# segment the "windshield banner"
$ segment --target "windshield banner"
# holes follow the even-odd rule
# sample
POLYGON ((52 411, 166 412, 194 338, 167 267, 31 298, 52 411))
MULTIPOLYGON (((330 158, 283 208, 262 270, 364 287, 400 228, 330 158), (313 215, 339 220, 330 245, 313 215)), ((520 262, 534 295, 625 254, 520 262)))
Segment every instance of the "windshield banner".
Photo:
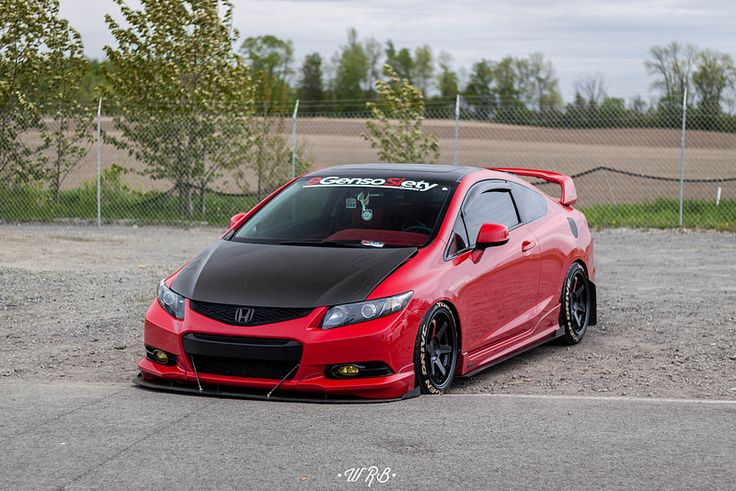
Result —
POLYGON ((379 188, 398 189, 424 192, 432 189, 438 185, 437 183, 431 183, 423 180, 417 181, 401 177, 379 178, 353 177, 346 177, 331 176, 327 177, 316 177, 308 179, 303 188, 324 187, 370 187, 379 188))

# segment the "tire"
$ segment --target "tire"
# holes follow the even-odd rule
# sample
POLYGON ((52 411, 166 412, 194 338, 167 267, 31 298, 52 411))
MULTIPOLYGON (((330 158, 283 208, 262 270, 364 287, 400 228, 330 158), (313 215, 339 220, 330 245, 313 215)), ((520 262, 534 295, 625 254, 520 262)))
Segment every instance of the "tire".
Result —
POLYGON ((414 360, 416 383, 424 394, 442 394, 451 386, 457 366, 459 349, 457 322, 449 306, 442 301, 433 306, 425 316, 419 329, 415 346, 414 360))
POLYGON ((563 285, 561 297, 560 326, 565 329, 562 338, 563 342, 570 345, 579 343, 585 334, 589 325, 591 313, 591 287, 584 269, 579 263, 574 263, 567 272, 563 285))

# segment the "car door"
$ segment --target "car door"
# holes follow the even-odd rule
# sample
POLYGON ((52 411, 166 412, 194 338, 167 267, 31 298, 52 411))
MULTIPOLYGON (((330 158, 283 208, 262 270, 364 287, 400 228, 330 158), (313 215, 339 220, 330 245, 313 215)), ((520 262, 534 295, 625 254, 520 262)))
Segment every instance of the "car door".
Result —
POLYGON ((534 328, 540 276, 540 268, 537 239, 522 219, 508 184, 490 183, 481 183, 470 189, 458 218, 464 224, 467 234, 469 251, 458 266, 465 268, 466 282, 460 291, 460 302, 465 312, 464 347, 468 352, 519 335, 534 328), (483 223, 500 223, 509 227, 509 242, 503 245, 491 247, 481 251, 473 250, 478 232, 483 223))
POLYGON ((562 278, 566 269, 566 265, 557 245, 562 237, 566 238, 571 231, 567 221, 563 218, 548 220, 548 199, 535 189, 515 183, 511 183, 515 201, 523 219, 537 239, 540 269, 539 304, 541 309, 550 309, 559 303, 562 278))

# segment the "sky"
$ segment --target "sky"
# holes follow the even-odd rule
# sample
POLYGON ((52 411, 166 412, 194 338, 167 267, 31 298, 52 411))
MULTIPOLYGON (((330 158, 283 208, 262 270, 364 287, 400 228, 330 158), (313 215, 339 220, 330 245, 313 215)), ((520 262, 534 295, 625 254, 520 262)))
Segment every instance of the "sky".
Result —
MULTIPOLYGON (((595 73, 603 74, 608 95, 627 98, 640 94, 647 98, 653 95, 643 62, 651 46, 665 44, 674 40, 728 53, 736 57, 736 0, 520 0, 516 1, 438 0, 234 0, 234 25, 242 37, 271 34, 294 41, 297 65, 307 53, 318 52, 328 59, 345 42, 347 28, 356 27, 360 38, 374 37, 381 42, 391 39, 397 47, 414 47, 429 43, 435 54, 446 50, 452 57, 455 68, 466 67, 483 58, 497 60, 507 55, 522 57, 534 52, 541 52, 554 63, 563 96, 568 100, 573 96, 575 81, 595 73)), ((119 11, 112 0, 61 0, 61 13, 82 35, 87 55, 94 58, 104 58, 103 46, 114 42, 103 19, 106 12, 120 19, 119 11)), ((139 5, 138 0, 125 0, 133 8, 139 5)))

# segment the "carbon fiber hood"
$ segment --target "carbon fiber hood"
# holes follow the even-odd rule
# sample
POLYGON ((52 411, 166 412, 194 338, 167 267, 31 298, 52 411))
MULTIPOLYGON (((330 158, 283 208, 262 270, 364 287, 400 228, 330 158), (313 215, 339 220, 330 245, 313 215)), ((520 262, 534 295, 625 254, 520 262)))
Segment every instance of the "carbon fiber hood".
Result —
POLYGON ((172 289, 185 297, 200 301, 235 305, 294 308, 310 308, 362 301, 383 280, 400 265, 415 253, 416 248, 348 248, 258 244, 218 240, 190 262, 178 275, 172 285, 172 289))

